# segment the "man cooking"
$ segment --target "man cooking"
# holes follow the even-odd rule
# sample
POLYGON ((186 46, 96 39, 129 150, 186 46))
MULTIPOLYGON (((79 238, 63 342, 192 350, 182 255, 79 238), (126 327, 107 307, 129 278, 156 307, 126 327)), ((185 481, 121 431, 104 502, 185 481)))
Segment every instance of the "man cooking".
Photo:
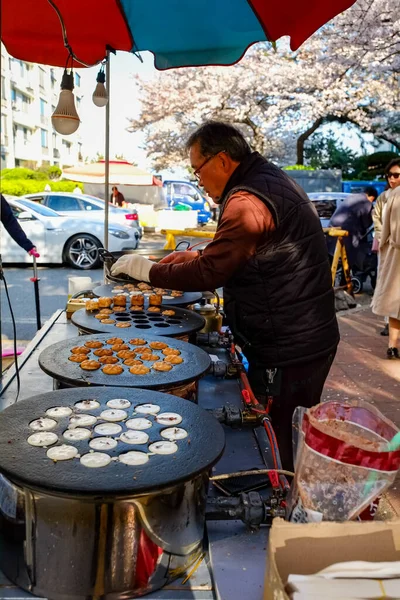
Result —
POLYGON ((287 174, 252 150, 240 132, 230 125, 211 121, 204 124, 190 136, 187 145, 194 174, 207 193, 220 207, 220 219, 214 239, 202 252, 175 252, 156 264, 141 256, 125 255, 115 263, 111 274, 125 273, 138 280, 149 282, 154 286, 189 291, 208 290, 224 286, 224 304, 227 320, 239 345, 249 361, 249 379, 254 392, 260 402, 266 403, 269 397, 274 397, 270 412, 284 468, 292 469, 291 418, 296 406, 308 407, 319 403, 322 389, 335 355, 339 337, 326 243, 317 214, 305 193, 287 174))

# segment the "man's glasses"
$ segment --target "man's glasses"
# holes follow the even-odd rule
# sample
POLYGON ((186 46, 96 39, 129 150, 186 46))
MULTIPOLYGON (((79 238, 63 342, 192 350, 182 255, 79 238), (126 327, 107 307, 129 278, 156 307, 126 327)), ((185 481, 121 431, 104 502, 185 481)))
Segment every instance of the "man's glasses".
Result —
POLYGON ((400 177, 400 173, 389 172, 387 176, 387 180, 388 179, 392 178, 396 180, 400 177))
POLYGON ((199 182, 201 176, 200 173, 200 172, 204 167, 207 163, 219 154, 225 151, 221 151, 217 153, 213 155, 212 155, 205 160, 201 165, 201 166, 196 169, 193 174, 199 182))

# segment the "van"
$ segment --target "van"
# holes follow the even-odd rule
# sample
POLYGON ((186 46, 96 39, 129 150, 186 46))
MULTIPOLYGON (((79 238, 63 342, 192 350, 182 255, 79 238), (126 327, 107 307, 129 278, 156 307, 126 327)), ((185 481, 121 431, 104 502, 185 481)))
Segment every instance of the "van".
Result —
POLYGON ((168 207, 173 208, 177 207, 186 208, 197 211, 198 215, 198 224, 205 225, 211 219, 212 213, 210 204, 205 195, 196 184, 188 181, 180 180, 167 180, 162 183, 165 190, 168 207))

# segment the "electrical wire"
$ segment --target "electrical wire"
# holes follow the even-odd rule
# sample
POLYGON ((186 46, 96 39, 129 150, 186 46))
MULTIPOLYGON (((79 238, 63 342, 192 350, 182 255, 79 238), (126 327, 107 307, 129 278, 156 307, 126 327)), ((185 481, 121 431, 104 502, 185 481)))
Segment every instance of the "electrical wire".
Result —
POLYGON ((15 362, 15 367, 17 383, 17 394, 14 403, 16 403, 18 399, 20 391, 20 378, 18 362, 17 351, 17 340, 16 325, 13 311, 6 280, 0 265, 0 279, 3 280, 7 299, 10 312, 11 316, 13 331, 13 343, 15 362))
POLYGON ((240 477, 250 475, 264 475, 268 474, 272 472, 283 475, 294 477, 294 472, 289 471, 282 469, 257 469, 255 470, 243 471, 232 473, 218 475, 210 477, 210 481, 226 480, 235 477, 240 477))

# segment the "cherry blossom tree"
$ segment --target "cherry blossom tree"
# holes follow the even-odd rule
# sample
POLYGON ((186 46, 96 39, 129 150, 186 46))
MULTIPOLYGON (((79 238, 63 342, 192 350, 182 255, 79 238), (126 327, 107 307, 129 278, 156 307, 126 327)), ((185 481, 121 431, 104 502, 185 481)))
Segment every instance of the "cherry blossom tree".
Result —
POLYGON ((379 139, 387 140, 400 149, 400 100, 399 83, 400 61, 400 21, 395 19, 400 12, 394 5, 400 6, 400 0, 359 0, 354 6, 321 29, 296 52, 291 52, 285 40, 276 44, 257 44, 250 49, 239 63, 231 67, 210 67, 179 69, 158 73, 154 81, 136 80, 141 100, 141 111, 139 117, 130 123, 130 131, 145 131, 147 153, 157 169, 188 163, 184 144, 191 131, 207 119, 218 119, 228 121, 241 129, 253 148, 271 160, 293 162, 294 151, 298 165, 304 163, 304 145, 309 137, 325 123, 352 123, 362 132, 370 132, 379 139))

